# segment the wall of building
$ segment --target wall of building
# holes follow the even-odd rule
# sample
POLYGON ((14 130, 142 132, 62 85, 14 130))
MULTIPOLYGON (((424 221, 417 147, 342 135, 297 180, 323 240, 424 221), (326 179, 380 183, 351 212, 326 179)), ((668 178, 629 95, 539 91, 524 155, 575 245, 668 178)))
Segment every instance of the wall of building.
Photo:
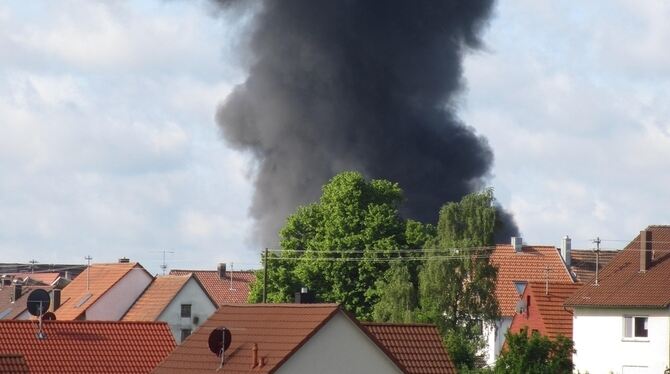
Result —
MULTIPOLYGON (((536 330, 542 334, 546 334, 546 330, 543 321, 535 303, 533 298, 531 296, 531 301, 527 311, 523 313, 519 314, 515 314, 508 330, 513 333, 518 333, 523 327, 527 327, 529 332, 536 330)), ((524 299, 527 300, 529 299, 525 298, 529 295, 524 294, 524 299)))
POLYGON ((189 329, 194 332, 198 326, 206 321, 214 312, 217 308, 192 276, 189 280, 157 319, 168 323, 177 343, 181 343, 181 329, 189 329), (181 304, 191 304, 191 318, 181 318, 181 304), (194 322, 197 318, 197 323, 194 322))
POLYGON ((576 308, 573 317, 573 336, 576 352, 573 357, 575 369, 582 372, 623 374, 638 373, 662 373, 670 364, 670 309, 657 310, 649 309, 596 309, 576 308), (648 338, 637 340, 624 339, 624 316, 648 316, 648 338))
POLYGON ((136 301, 141 294, 151 282, 153 277, 144 270, 139 268, 135 268, 130 271, 91 306, 86 311, 86 320, 97 320, 118 321, 136 301))
POLYGON ((505 340, 505 336, 512 322, 513 318, 511 317, 503 317, 494 324, 496 325, 484 324, 484 335, 486 343, 485 351, 486 363, 490 366, 494 365, 496 360, 499 355, 505 340))
MULTIPOLYGON (((311 374, 315 373, 326 374, 357 373, 382 374, 389 373, 402 373, 393 362, 371 339, 340 311, 284 364, 278 369, 277 374, 311 374)), ((260 357, 264 354, 259 352, 260 357)))

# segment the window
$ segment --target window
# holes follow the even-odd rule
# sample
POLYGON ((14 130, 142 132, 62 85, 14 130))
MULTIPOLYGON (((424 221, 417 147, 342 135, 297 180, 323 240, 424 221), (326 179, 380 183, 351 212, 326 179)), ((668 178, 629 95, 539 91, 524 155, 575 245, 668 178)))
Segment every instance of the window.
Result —
POLYGON ((192 330, 190 329, 181 329, 181 341, 183 342, 187 337, 191 335, 192 330))
POLYGON ((191 304, 182 304, 181 307, 181 317, 184 318, 190 318, 191 316, 191 304))
POLYGON ((648 338, 648 317, 634 316, 624 316, 624 338, 648 338))

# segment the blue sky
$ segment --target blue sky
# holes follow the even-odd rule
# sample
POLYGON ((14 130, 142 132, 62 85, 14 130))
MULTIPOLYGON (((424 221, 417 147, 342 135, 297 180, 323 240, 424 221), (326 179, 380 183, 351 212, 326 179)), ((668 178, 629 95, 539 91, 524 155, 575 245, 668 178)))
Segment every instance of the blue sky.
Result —
MULTIPOLYGON (((7 1, 0 3, 0 262, 26 261, 83 263, 89 253, 96 262, 114 261, 125 255, 158 273, 163 250, 176 252, 166 257, 171 268, 214 268, 217 262, 235 262, 235 268, 256 267, 260 250, 248 236, 252 224, 246 214, 251 198, 252 159, 225 146, 213 120, 216 107, 245 75, 241 62, 248 57, 240 47, 248 29, 248 14, 219 13, 205 1, 107 1, 7 1)), ((665 99, 670 95, 670 3, 663 1, 596 1, 592 2, 509 0, 497 3, 495 16, 483 35, 484 49, 472 52, 465 60, 466 90, 458 101, 460 117, 491 143, 496 158, 490 181, 501 203, 514 213, 526 242, 558 245, 563 234, 572 235, 576 247, 588 248, 592 237, 626 240, 648 224, 668 224, 667 208, 670 204, 670 108, 665 99)), ((623 242, 609 241, 604 247, 620 247, 623 242)))

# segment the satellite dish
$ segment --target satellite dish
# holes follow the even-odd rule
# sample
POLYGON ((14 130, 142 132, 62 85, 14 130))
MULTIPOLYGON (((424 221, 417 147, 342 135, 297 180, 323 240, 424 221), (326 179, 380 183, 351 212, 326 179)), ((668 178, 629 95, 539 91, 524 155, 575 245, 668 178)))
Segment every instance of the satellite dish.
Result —
POLYGON ((47 312, 42 316, 42 320, 45 321, 55 321, 56 319, 56 315, 52 312, 47 312))
POLYGON ((50 297, 48 292, 42 289, 36 289, 29 294, 27 301, 27 307, 30 314, 34 316, 41 316, 45 314, 48 310, 50 305, 50 297))
POLYGON ((209 336, 208 343, 209 347, 212 352, 218 356, 221 356, 224 351, 228 349, 231 343, 232 339, 231 333, 227 328, 223 327, 218 327, 211 332, 209 336))

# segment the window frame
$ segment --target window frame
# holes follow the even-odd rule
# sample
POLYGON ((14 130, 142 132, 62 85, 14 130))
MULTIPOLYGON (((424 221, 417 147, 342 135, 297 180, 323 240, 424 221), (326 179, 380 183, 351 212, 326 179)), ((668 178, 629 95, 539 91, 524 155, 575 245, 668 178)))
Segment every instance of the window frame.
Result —
POLYGON ((192 316, 192 304, 181 304, 180 313, 181 318, 191 318, 192 316), (185 315, 184 311, 186 306, 188 309, 188 315, 185 315))
POLYGON ((649 341, 649 315, 624 315, 622 318, 622 341, 649 341), (647 336, 637 335, 639 331, 636 329, 638 319, 644 319, 643 327, 645 332, 647 336), (630 321, 630 336, 627 336, 627 322, 630 321))
POLYGON ((181 342, 182 342, 188 338, 192 333, 192 329, 190 328, 183 328, 181 329, 180 330, 180 334, 181 342))

